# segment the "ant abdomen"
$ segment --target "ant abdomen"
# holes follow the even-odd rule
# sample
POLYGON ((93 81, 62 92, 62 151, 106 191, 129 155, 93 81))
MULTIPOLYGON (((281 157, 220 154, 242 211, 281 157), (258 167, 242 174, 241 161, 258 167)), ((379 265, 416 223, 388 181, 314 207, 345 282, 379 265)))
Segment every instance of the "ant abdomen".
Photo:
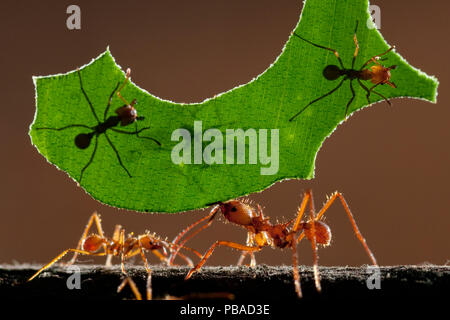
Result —
POLYGON ((79 133, 75 138, 75 145, 80 149, 85 149, 89 147, 93 135, 91 134, 79 133))
POLYGON ((328 80, 335 80, 342 76, 342 71, 338 66, 334 65, 329 65, 325 67, 323 71, 323 76, 328 80))
MULTIPOLYGON (((321 221, 314 221, 314 225, 316 242, 317 244, 321 244, 326 246, 330 244, 331 240, 331 231, 329 226, 323 222, 321 221)), ((302 223, 304 232, 306 236, 309 241, 312 241, 313 237, 312 229, 312 225, 311 221, 307 222, 302 223)))
POLYGON ((104 243, 104 238, 94 234, 87 237, 84 241, 82 247, 83 250, 90 252, 95 252, 99 250, 104 243))

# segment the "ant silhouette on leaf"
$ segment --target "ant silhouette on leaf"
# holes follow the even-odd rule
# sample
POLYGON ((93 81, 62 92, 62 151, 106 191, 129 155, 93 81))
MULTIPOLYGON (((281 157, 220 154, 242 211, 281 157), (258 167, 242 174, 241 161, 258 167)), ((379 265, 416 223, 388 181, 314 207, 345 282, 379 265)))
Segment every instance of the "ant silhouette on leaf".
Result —
POLYGON ((355 45, 355 49, 352 61, 351 69, 345 68, 342 60, 338 53, 335 49, 329 48, 312 42, 295 33, 293 35, 310 44, 316 47, 333 52, 339 63, 340 67, 335 65, 329 65, 324 68, 323 75, 327 80, 333 81, 343 77, 343 78, 336 87, 327 93, 311 101, 293 116, 288 120, 291 122, 296 118, 311 105, 332 94, 339 89, 346 80, 349 80, 349 84, 352 95, 345 108, 345 118, 347 118, 349 108, 356 95, 353 85, 354 80, 358 81, 358 83, 366 92, 366 97, 369 104, 370 104, 370 95, 373 93, 381 97, 391 106, 391 102, 384 95, 374 90, 377 86, 387 84, 393 88, 396 88, 396 85, 390 81, 391 77, 390 70, 397 69, 396 65, 385 67, 379 63, 380 57, 386 55, 396 47, 392 46, 385 52, 372 57, 361 66, 360 69, 355 69, 355 63, 359 50, 359 46, 356 34, 358 27, 358 20, 357 22, 353 38, 355 45), (373 86, 369 88, 361 81, 371 80, 373 86), (368 67, 370 63, 375 63, 372 66, 368 67))
POLYGON ((36 128, 36 130, 51 130, 60 131, 72 128, 84 128, 91 131, 88 133, 79 133, 75 138, 75 143, 76 147, 82 150, 87 149, 90 145, 94 137, 94 147, 90 158, 87 164, 82 168, 79 180, 81 182, 83 175, 86 170, 92 163, 96 153, 98 144, 98 137, 103 134, 116 155, 120 165, 131 179, 132 176, 123 163, 116 147, 115 147, 107 133, 108 130, 121 134, 134 135, 139 138, 151 140, 161 147, 161 143, 155 139, 150 137, 141 136, 138 134, 151 128, 145 127, 138 130, 137 121, 144 120, 144 116, 138 116, 135 107, 137 100, 135 99, 129 104, 120 93, 130 78, 131 69, 127 69, 125 80, 119 88, 120 83, 119 81, 110 95, 108 102, 103 115, 103 121, 100 120, 84 88, 80 70, 77 69, 81 90, 97 123, 94 127, 82 124, 73 124, 58 128, 50 128, 46 127, 36 128), (125 104, 115 110, 116 115, 108 116, 109 110, 115 93, 125 104), (135 131, 128 131, 117 129, 118 126, 124 127, 135 123, 135 131))

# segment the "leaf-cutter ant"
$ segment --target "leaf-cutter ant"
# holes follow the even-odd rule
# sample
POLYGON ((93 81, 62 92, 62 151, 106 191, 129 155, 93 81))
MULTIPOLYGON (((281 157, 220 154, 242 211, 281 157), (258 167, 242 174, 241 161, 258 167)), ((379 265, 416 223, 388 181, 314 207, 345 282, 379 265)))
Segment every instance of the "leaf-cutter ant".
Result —
POLYGON ((330 95, 340 88, 344 81, 349 80, 350 89, 352 93, 352 97, 348 102, 345 109, 345 118, 347 117, 349 107, 353 101, 356 94, 353 85, 353 80, 357 80, 359 84, 366 92, 366 97, 369 104, 370 104, 370 97, 371 93, 374 93, 381 97, 391 106, 391 102, 384 95, 374 90, 377 86, 387 84, 393 88, 396 88, 396 85, 390 81, 391 77, 390 70, 396 69, 397 65, 393 65, 389 67, 385 67, 378 62, 381 56, 385 55, 395 48, 392 45, 386 52, 374 56, 364 63, 359 70, 354 68, 354 67, 359 48, 358 40, 356 35, 358 27, 358 20, 357 22, 353 38, 355 45, 355 49, 352 61, 351 69, 345 68, 341 58, 336 50, 312 42, 295 33, 293 35, 310 44, 316 47, 333 52, 338 60, 340 67, 335 65, 329 65, 324 68, 323 75, 327 80, 333 81, 343 77, 343 78, 336 87, 327 93, 311 101, 292 117, 288 121, 292 121, 310 106, 316 102, 330 95), (373 84, 373 86, 369 88, 361 82, 369 79, 373 84), (372 66, 368 67, 369 63, 375 63, 372 66))
POLYGON ((112 142, 107 133, 108 130, 118 133, 130 135, 134 135, 139 138, 153 141, 160 147, 161 143, 155 139, 150 137, 141 136, 138 134, 151 127, 145 127, 138 130, 137 125, 137 121, 146 119, 138 115, 135 106, 137 102, 135 98, 130 104, 124 99, 120 93, 128 81, 130 76, 131 70, 127 68, 126 78, 119 89, 120 81, 116 86, 110 95, 108 102, 103 115, 103 121, 100 121, 88 96, 84 88, 80 70, 77 69, 81 90, 97 123, 94 127, 82 124, 73 124, 58 128, 50 128, 46 127, 36 128, 36 130, 51 130, 60 131, 71 128, 84 128, 91 131, 88 133, 79 133, 75 138, 75 145, 80 149, 85 149, 89 147, 94 137, 94 148, 87 164, 82 168, 79 180, 80 183, 85 171, 93 161, 97 150, 98 142, 98 137, 103 134, 116 155, 120 165, 125 171, 130 178, 132 177, 130 173, 123 163, 117 149, 112 142), (112 115, 107 117, 113 97, 115 93, 125 104, 115 110, 116 115, 112 115), (123 127, 130 125, 135 123, 135 131, 129 131, 121 130, 116 128, 119 125, 123 127))
MULTIPOLYGON (((169 263, 169 254, 177 247, 177 252, 181 249, 189 250, 199 257, 201 257, 200 253, 193 249, 186 247, 181 248, 177 245, 162 239, 154 234, 147 232, 141 235, 136 236, 132 233, 125 237, 125 229, 120 225, 116 225, 113 234, 111 238, 105 236, 102 227, 100 217, 95 211, 90 217, 76 248, 65 250, 40 269, 27 280, 30 281, 64 257, 67 253, 74 253, 73 258, 66 264, 69 265, 75 263, 78 254, 93 256, 107 256, 106 266, 111 266, 111 257, 115 256, 121 258, 121 271, 126 278, 118 288, 119 292, 123 286, 130 281, 127 273, 125 269, 125 260, 140 254, 144 264, 148 275, 146 293, 148 299, 152 299, 151 276, 151 270, 145 252, 148 251, 152 253, 163 262, 169 265, 173 265, 173 263, 169 263), (97 233, 87 234, 94 222, 97 228, 97 233), (99 252, 102 248, 103 252, 99 252)), ((180 256, 189 266, 193 267, 192 259, 182 254, 180 256)), ((139 290, 134 290, 132 284, 131 286, 134 294, 138 300, 140 296, 139 290)))
MULTIPOLYGON (((211 255, 217 246, 224 246, 243 251, 239 263, 240 265, 247 254, 251 256, 251 266, 255 265, 254 253, 266 246, 283 249, 289 247, 292 251, 294 287, 298 297, 302 296, 297 258, 297 245, 305 236, 311 243, 313 252, 314 274, 315 284, 317 291, 321 291, 320 279, 319 275, 317 245, 328 246, 331 241, 331 229, 321 219, 335 200, 340 200, 352 225, 355 234, 363 246, 373 265, 377 265, 376 259, 367 245, 365 240, 358 228, 355 220, 346 201, 341 193, 336 192, 329 198, 320 211, 316 215, 312 191, 308 189, 305 193, 296 217, 285 223, 272 224, 263 214, 261 207, 258 204, 257 209, 245 202, 237 200, 225 202, 219 202, 208 215, 195 222, 180 233, 172 243, 181 248, 191 238, 212 224, 214 218, 220 210, 224 217, 229 221, 246 229, 248 233, 246 245, 228 241, 216 241, 203 256, 199 263, 189 271, 186 277, 188 279, 199 270, 211 255), (181 241, 182 237, 195 227, 204 221, 208 222, 181 241), (309 219, 302 220, 304 214, 307 207, 309 201, 309 219)), ((179 248, 175 248, 172 252, 169 262, 174 260, 179 248)))

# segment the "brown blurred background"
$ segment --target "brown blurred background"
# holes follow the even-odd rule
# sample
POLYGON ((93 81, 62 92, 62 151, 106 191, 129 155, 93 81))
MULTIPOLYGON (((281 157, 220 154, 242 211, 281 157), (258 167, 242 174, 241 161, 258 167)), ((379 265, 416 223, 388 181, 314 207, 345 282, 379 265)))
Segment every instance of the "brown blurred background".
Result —
MULTIPOLYGON (((47 262, 67 247, 75 247, 90 214, 96 209, 102 214, 104 230, 110 235, 115 224, 120 223, 129 231, 142 234, 147 228, 171 239, 183 228, 206 213, 201 211, 167 215, 130 212, 105 206, 92 199, 65 174, 46 162, 31 144, 27 132, 35 111, 33 75, 47 75, 69 71, 88 62, 105 50, 107 44, 120 66, 132 68, 134 82, 157 96, 179 102, 198 102, 250 80, 265 70, 277 57, 298 19, 302 5, 301 0, 276 0, 114 1, 14 1, 2 0, 0 4, 1 75, 0 84, 2 105, 0 133, 2 138, 1 181, 0 263, 25 262, 47 262), (81 6, 81 31, 71 31, 66 28, 66 9, 71 3, 81 6)), ((344 193, 355 215, 360 228, 381 265, 433 263, 444 265, 449 257, 450 204, 449 189, 450 132, 448 40, 450 3, 444 0, 420 1, 372 1, 381 8, 381 33, 411 64, 440 79, 438 105, 411 99, 396 99, 392 108, 379 104, 358 113, 340 127, 326 140, 317 157, 316 178, 311 181, 285 181, 249 197, 265 207, 265 212, 274 219, 287 219, 293 216, 306 188, 314 188, 317 208, 327 195, 338 189, 344 193)), ((342 207, 337 204, 329 210, 327 221, 333 230, 333 245, 320 251, 320 264, 325 265, 359 265, 370 262, 354 235, 342 207)), ((216 240, 246 241, 245 231, 219 221, 189 244, 203 252, 216 240)), ((291 264, 290 251, 267 249, 257 255, 257 262, 272 264, 291 264)), ((210 259, 209 264, 235 264, 240 253, 221 247, 210 259)), ((301 262, 311 264, 310 246, 305 241, 299 248, 301 262)), ((89 257, 81 257, 81 262, 95 261, 89 257)))

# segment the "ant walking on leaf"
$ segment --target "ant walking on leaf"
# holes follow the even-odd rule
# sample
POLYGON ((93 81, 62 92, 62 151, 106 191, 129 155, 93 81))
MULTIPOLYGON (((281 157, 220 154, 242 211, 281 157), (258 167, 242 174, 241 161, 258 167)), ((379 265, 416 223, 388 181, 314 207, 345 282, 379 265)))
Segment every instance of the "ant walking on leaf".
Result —
POLYGON ((377 265, 376 260, 360 231, 346 201, 341 193, 336 192, 329 198, 320 211, 316 215, 312 191, 308 189, 304 196, 295 218, 285 223, 272 224, 264 215, 260 206, 256 209, 247 203, 238 200, 234 200, 223 203, 219 202, 208 215, 202 218, 185 229, 172 242, 177 246, 170 257, 172 262, 178 252, 178 248, 183 246, 190 239, 201 231, 210 226, 219 209, 227 220, 246 229, 248 233, 246 245, 228 241, 216 241, 203 256, 199 263, 191 269, 186 277, 187 280, 200 269, 218 246, 224 246, 243 251, 239 263, 240 265, 247 254, 251 255, 251 266, 255 265, 254 253, 267 246, 283 249, 288 248, 292 250, 293 274, 295 290, 299 298, 303 296, 300 284, 300 277, 298 269, 297 244, 305 237, 311 242, 313 254, 315 284, 317 291, 321 291, 320 279, 318 265, 318 256, 317 249, 318 245, 328 246, 331 241, 331 229, 321 219, 335 200, 339 199, 343 206, 351 223, 355 234, 363 246, 373 265, 377 265), (195 227, 204 221, 208 222, 181 241, 182 237, 195 227), (303 220, 306 210, 309 202, 309 219, 303 220))
MULTIPOLYGON (((148 300, 152 300, 151 275, 151 270, 145 252, 147 251, 152 253, 161 261, 169 265, 169 254, 177 247, 177 252, 182 248, 178 246, 160 238, 154 234, 147 232, 141 235, 136 236, 132 233, 125 237, 125 229, 120 225, 116 225, 113 234, 111 238, 105 236, 102 227, 100 217, 95 211, 90 217, 76 248, 77 249, 66 249, 44 266, 28 279, 29 282, 64 257, 67 253, 74 253, 73 258, 66 264, 69 265, 75 263, 78 254, 93 256, 107 256, 106 266, 111 266, 111 259, 113 256, 120 257, 121 261, 121 271, 126 277, 117 289, 119 293, 125 285, 129 284, 136 298, 141 301, 142 297, 131 279, 125 269, 125 260, 135 256, 140 255, 144 263, 145 268, 148 274, 147 281, 146 295, 148 300), (94 223, 97 228, 97 233, 87 234, 94 223), (102 248, 103 252, 99 252, 102 248)), ((193 267, 192 260, 181 253, 180 257, 190 266, 193 267)), ((188 250, 201 258, 201 254, 194 249, 183 247, 183 249, 188 250)))
POLYGON ((80 183, 85 171, 93 161, 97 150, 98 142, 98 137, 103 134, 116 155, 120 165, 131 179, 132 176, 123 163, 116 147, 115 147, 107 133, 108 130, 121 134, 134 135, 139 138, 153 141, 160 147, 161 143, 155 139, 150 137, 141 136, 138 134, 151 128, 145 127, 138 130, 137 121, 144 120, 146 117, 138 116, 135 107, 137 103, 136 98, 129 104, 120 93, 130 78, 131 69, 127 69, 126 77, 119 89, 120 81, 116 86, 110 95, 108 102, 103 115, 103 121, 100 120, 84 88, 80 70, 76 69, 79 79, 80 87, 83 94, 97 123, 94 127, 82 124, 73 124, 58 128, 50 128, 46 127, 36 128, 36 130, 51 130, 60 131, 72 128, 84 128, 91 131, 88 133, 79 133, 75 138, 75 145, 80 149, 85 149, 89 147, 94 137, 94 148, 87 164, 82 168, 79 181, 80 183), (116 94, 125 104, 115 110, 116 115, 107 116, 109 111, 114 94, 116 94), (124 127, 135 123, 135 131, 128 131, 117 129, 118 126, 124 127))
POLYGON ((353 85, 353 81, 356 80, 361 87, 366 91, 366 97, 369 104, 370 104, 370 95, 373 93, 381 97, 391 106, 391 102, 384 95, 374 90, 377 86, 387 84, 393 88, 397 87, 391 80, 391 74, 390 70, 396 69, 396 64, 386 68, 378 62, 382 56, 387 54, 395 48, 392 46, 386 51, 378 55, 373 56, 362 65, 359 69, 355 69, 355 63, 359 50, 359 46, 356 34, 358 27, 358 20, 357 22, 353 38, 355 45, 355 49, 352 61, 351 69, 345 68, 342 59, 336 50, 312 42, 293 32, 293 35, 308 43, 318 48, 324 49, 333 52, 339 63, 340 67, 335 65, 329 65, 324 68, 323 75, 327 80, 333 81, 343 77, 343 78, 335 88, 321 96, 311 101, 292 117, 288 121, 292 121, 308 108, 308 107, 322 99, 332 94, 339 89, 346 80, 349 80, 349 84, 352 95, 345 108, 345 118, 347 118, 349 108, 356 95, 353 85), (371 80, 373 86, 369 88, 361 81, 371 80), (370 63, 375 64, 369 67, 368 67, 370 63))

